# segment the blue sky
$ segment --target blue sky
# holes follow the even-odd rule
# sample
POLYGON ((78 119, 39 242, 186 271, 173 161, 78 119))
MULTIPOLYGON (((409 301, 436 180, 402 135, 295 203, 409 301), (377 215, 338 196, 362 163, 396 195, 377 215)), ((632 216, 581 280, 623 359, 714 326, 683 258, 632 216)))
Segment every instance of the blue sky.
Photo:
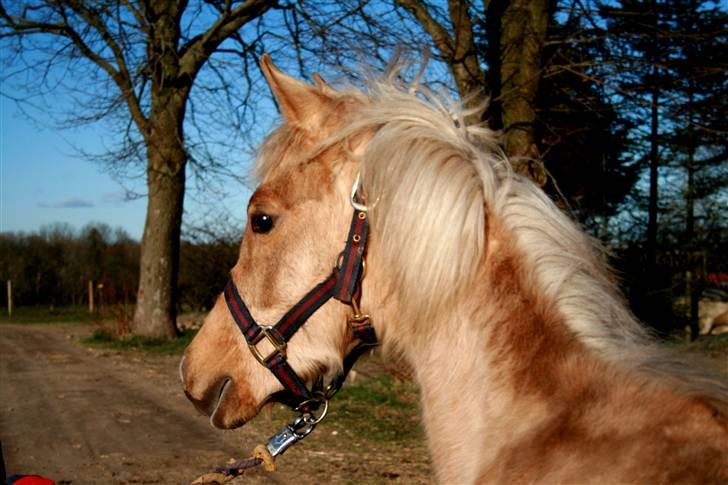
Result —
POLYGON ((74 145, 90 151, 99 150, 102 146, 97 134, 91 126, 76 130, 57 130, 35 123, 23 116, 13 102, 0 96, 0 232, 35 231, 45 224, 66 222, 79 229, 89 222, 97 221, 106 223, 113 227, 123 227, 133 238, 140 238, 143 231, 145 199, 128 201, 125 197, 125 190, 108 175, 102 172, 100 166, 78 156, 74 145))
MULTIPOLYGON (((33 232, 47 224, 68 223, 78 230, 90 222, 102 222, 114 228, 121 227, 137 240, 142 236, 146 209, 145 184, 143 179, 116 181, 102 165, 81 157, 78 152, 102 154, 108 146, 117 146, 113 131, 104 122, 72 129, 57 129, 58 122, 63 120, 63 114, 77 113, 87 100, 93 102, 95 92, 105 97, 104 75, 84 61, 60 58, 47 73, 42 71, 44 55, 30 47, 20 59, 11 54, 3 57, 3 74, 0 86, 0 232, 33 232), (33 120, 28 119, 11 98, 28 99, 29 90, 33 95, 24 109, 29 109, 33 120), (127 198, 127 189, 143 196, 133 199, 127 198), (38 70, 26 68, 34 65, 38 70)), ((242 227, 245 208, 252 191, 230 177, 200 182, 190 176, 189 166, 183 225, 199 225, 209 221, 229 220, 225 227, 242 227)), ((225 133, 225 140, 234 145, 231 157, 219 158, 219 162, 236 175, 243 176, 250 158, 249 145, 238 147, 234 134, 225 133)), ((191 22, 209 23, 205 12, 194 11, 191 22)), ((264 120, 261 115, 261 127, 278 116, 271 116, 264 120)), ((58 39, 44 39, 52 43, 58 39)), ((214 145, 215 140, 205 141, 214 145)))
MULTIPOLYGON (((90 126, 68 130, 53 129, 51 122, 32 121, 23 115, 12 100, 0 96, 0 232, 32 232, 47 224, 68 223, 78 229, 91 222, 104 222, 113 228, 122 227, 135 239, 141 239, 145 215, 146 197, 129 200, 126 196, 126 188, 116 181, 98 164, 83 158, 77 153, 77 148, 89 152, 103 152, 105 132, 100 127, 90 126)), ((187 196, 185 202, 185 221, 198 222, 205 219, 211 210, 230 214, 235 221, 241 219, 250 194, 247 190, 232 190, 235 195, 224 197, 222 208, 210 207, 209 199, 199 193, 187 196)), ((137 192, 144 193, 143 181, 127 181, 123 184, 137 192)))

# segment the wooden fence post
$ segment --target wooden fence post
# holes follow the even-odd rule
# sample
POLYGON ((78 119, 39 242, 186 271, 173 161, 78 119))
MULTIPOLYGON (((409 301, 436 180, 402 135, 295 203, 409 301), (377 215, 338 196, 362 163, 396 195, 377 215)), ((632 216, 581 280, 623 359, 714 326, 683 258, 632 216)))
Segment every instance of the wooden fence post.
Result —
POLYGON ((97 289, 99 293, 98 300, 98 310, 100 316, 102 311, 103 305, 103 291, 104 285, 103 283, 99 283, 98 285, 97 283, 97 289))
POLYGON ((93 281, 89 279, 88 284, 88 294, 89 308, 89 312, 91 315, 94 311, 94 290, 93 281))
POLYGON ((13 302, 12 301, 12 283, 10 279, 8 279, 7 282, 7 291, 8 313, 8 318, 11 319, 12 317, 13 302))

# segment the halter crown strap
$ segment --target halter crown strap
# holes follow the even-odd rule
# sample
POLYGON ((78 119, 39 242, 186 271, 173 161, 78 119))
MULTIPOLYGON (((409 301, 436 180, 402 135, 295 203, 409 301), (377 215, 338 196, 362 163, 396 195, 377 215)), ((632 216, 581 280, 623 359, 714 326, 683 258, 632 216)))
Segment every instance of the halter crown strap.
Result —
MULTIPOLYGON (((224 291, 225 300, 235 322, 245 338, 251 351, 258 361, 269 369, 281 383, 286 390, 295 395, 295 399, 287 399, 287 403, 311 401, 312 394, 303 381, 290 366, 286 359, 286 347, 289 340, 317 309, 333 297, 345 303, 351 303, 359 285, 363 271, 363 259, 368 229, 366 211, 355 210, 345 248, 331 274, 303 297, 273 326, 261 326, 256 323, 240 295, 232 279, 228 283, 224 291), (266 338, 274 349, 270 354, 263 356, 255 345, 266 338)), ((372 326, 368 324, 361 328, 352 327, 355 337, 366 343, 368 348, 376 344, 376 337, 372 326)), ((345 358, 343 378, 339 375, 333 382, 342 381, 336 386, 337 391, 357 357, 363 353, 359 345, 345 358), (353 354, 357 356, 350 359, 353 354)))
POLYGON ((339 300, 346 303, 350 303, 361 278, 361 273, 363 269, 363 258, 368 232, 367 212, 358 210, 354 212, 346 246, 342 254, 343 256, 338 273, 334 296, 339 300))

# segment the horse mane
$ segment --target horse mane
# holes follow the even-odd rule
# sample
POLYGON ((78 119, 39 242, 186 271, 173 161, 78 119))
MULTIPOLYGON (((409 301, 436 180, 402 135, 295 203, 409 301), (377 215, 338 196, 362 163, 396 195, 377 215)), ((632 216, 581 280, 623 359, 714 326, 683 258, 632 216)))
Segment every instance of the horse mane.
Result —
MULTIPOLYGON (((465 292, 485 259, 488 220, 496 221, 512 235, 536 286, 562 316, 569 328, 586 347, 609 363, 639 375, 656 376, 674 383, 688 393, 707 394, 722 403, 728 403, 728 387, 708 373, 683 364, 685 359, 661 348, 631 313, 615 283, 600 243, 589 236, 533 182, 513 172, 499 145, 500 134, 482 125, 469 126, 464 122, 469 112, 448 98, 415 83, 405 84, 395 72, 386 77, 370 80, 364 92, 350 85, 336 95, 357 106, 355 116, 317 148, 319 152, 362 133, 372 134, 366 149, 359 157, 361 178, 369 207, 372 235, 387 235, 379 240, 383 260, 396 287, 404 318, 425 326, 465 292)), ((257 168, 258 176, 263 176, 279 153, 301 136, 295 129, 280 127, 263 145, 257 168)))

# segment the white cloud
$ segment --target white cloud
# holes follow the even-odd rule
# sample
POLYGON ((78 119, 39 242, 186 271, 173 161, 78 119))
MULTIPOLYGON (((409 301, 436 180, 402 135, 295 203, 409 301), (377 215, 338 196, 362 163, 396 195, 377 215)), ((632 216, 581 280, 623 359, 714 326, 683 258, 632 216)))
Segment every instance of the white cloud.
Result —
POLYGON ((54 203, 41 202, 37 205, 40 207, 47 208, 91 208, 95 206, 93 202, 76 197, 71 197, 62 201, 54 203))

